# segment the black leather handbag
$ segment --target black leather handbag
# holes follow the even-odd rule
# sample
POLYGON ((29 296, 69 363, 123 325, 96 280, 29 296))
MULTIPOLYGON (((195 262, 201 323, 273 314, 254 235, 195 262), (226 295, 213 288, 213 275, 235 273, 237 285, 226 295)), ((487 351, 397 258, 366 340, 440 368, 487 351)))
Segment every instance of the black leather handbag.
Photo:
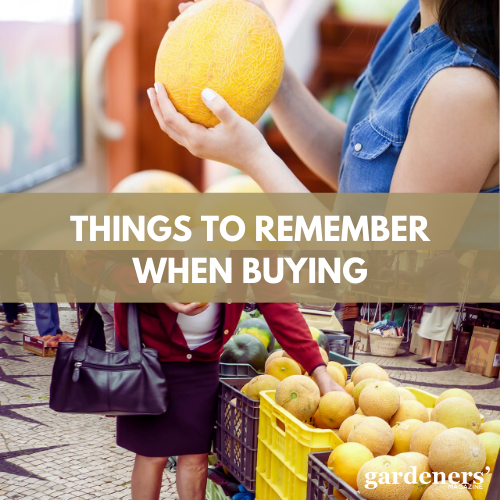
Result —
MULTIPOLYGON (((97 313, 93 304, 82 322, 75 342, 65 342, 59 343, 51 380, 50 393, 50 408, 56 412, 113 415, 156 415, 165 413, 168 407, 167 384, 158 357, 158 352, 154 349, 142 347, 139 328, 137 304, 128 304, 128 340, 129 350, 121 352, 106 352, 89 345, 93 332, 94 318, 97 313)), ((116 264, 107 264, 97 287, 97 294, 106 275, 116 264)))

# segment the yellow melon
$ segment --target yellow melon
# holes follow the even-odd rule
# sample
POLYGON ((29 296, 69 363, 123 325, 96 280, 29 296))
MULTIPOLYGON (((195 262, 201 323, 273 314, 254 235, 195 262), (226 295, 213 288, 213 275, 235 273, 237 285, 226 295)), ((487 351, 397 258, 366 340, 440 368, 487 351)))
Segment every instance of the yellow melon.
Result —
POLYGON ((342 373, 337 367, 330 365, 327 366, 327 371, 332 379, 338 384, 342 387, 345 387, 345 381, 344 377, 342 373))
POLYGON ((357 423, 349 434, 348 442, 356 442, 365 446, 373 453, 375 457, 388 454, 394 442, 394 437, 390 426, 383 420, 377 417, 367 417, 357 423))
POLYGON ((370 450, 364 446, 358 443, 345 443, 335 448, 330 455, 327 465, 332 471, 335 474, 356 490, 357 488, 357 478, 360 468, 367 462, 373 459, 374 457, 370 450))
POLYGON ((270 362, 277 358, 280 358, 284 356, 284 351, 282 350, 276 350, 271 353, 266 360, 265 365, 266 368, 270 362))
POLYGON ((345 388, 346 392, 352 396, 353 396, 354 384, 351 382, 350 382, 346 384, 345 388))
POLYGON ((329 361, 329 357, 327 352, 321 347, 319 347, 320 353, 324 362, 325 362, 327 365, 329 361))
POLYGON ((380 381, 378 382, 370 383, 361 393, 359 397, 359 406, 365 415, 370 416, 375 416, 387 420, 391 418, 397 411, 400 405, 400 396, 395 386, 389 382, 380 381))
POLYGON ((446 477, 453 472, 460 474, 465 473, 473 474, 482 471, 486 462, 486 452, 483 444, 477 435, 469 430, 461 428, 452 428, 445 431, 436 436, 430 447, 429 454, 429 465, 434 472, 440 472, 444 473, 446 477))
POLYGON ((492 477, 492 473, 488 473, 483 475, 483 480, 481 483, 475 482, 471 485, 471 489, 469 491, 471 495, 473 500, 486 500, 490 484, 492 477))
POLYGON ((358 408, 355 413, 356 414, 364 416, 364 414, 360 408, 358 408))
POLYGON ((190 282, 186 283, 182 283, 180 275, 175 281, 182 284, 182 290, 173 296, 180 303, 191 303, 195 300, 200 303, 199 307, 202 307, 213 300, 216 293, 216 283, 194 283, 190 282))
POLYGON ((372 378, 378 380, 385 381, 389 381, 389 377, 386 371, 382 368, 378 366, 367 366, 362 368, 354 374, 351 379, 356 387, 362 380, 372 378))
POLYGON ((188 193, 198 193, 198 191, 190 182, 176 174, 160 170, 146 170, 129 175, 118 183, 113 190, 113 193, 179 193, 183 194, 188 193))
POLYGON ((329 366, 333 366, 339 369, 343 375, 344 377, 345 382, 347 382, 348 376, 347 370, 346 370, 345 366, 338 362, 333 361, 329 361, 328 364, 329 366))
POLYGON ((406 453, 410 451, 410 446, 411 438, 413 433, 419 426, 424 425, 422 421, 414 419, 410 419, 405 421, 397 423, 396 425, 392 427, 392 431, 394 436, 394 443, 389 453, 391 455, 397 455, 401 453, 406 453))
POLYGON ((404 480, 404 475, 411 473, 411 468, 405 461, 397 457, 387 456, 381 456, 366 463, 360 468, 357 479, 357 484, 359 492, 368 500, 408 500, 413 490, 413 484, 407 484, 404 480), (370 474, 374 475, 378 479, 381 474, 389 478, 390 485, 385 481, 377 481, 375 489, 366 481, 370 474), (394 473, 397 479, 395 480, 394 473))
POLYGON ((354 369, 352 373, 351 374, 351 379, 352 381, 352 377, 361 369, 368 366, 377 367, 379 367, 380 366, 375 363, 367 362, 369 363, 363 363, 354 369))
POLYGON ((241 392, 246 395, 246 392, 248 388, 249 383, 245 384, 241 389, 240 392, 241 392))
POLYGON ((367 417, 363 415, 354 414, 346 419, 341 425, 339 429, 339 434, 340 438, 343 442, 347 442, 350 433, 356 424, 360 422, 363 419, 367 417))
POLYGON ((201 93, 206 88, 210 88, 224 97, 231 107, 243 117, 254 123, 260 118, 272 101, 280 85, 284 69, 284 49, 278 33, 271 19, 258 7, 250 2, 241 0, 205 0, 190 7, 172 23, 161 43, 156 60, 155 79, 164 85, 175 107, 191 121, 209 128, 220 123, 202 102, 201 93))
POLYGON ((416 401, 417 399, 415 395, 408 390, 400 387, 397 388, 397 389, 400 396, 400 401, 409 400, 416 401))
POLYGON ((318 409, 319 415, 322 421, 331 429, 338 429, 344 421, 355 413, 355 407, 354 402, 351 396, 344 392, 331 392, 326 394, 321 398, 318 409))
MULTIPOLYGON (((301 370, 301 374, 305 374, 306 372, 305 370, 300 363, 297 362, 299 361, 293 360, 297 363, 301 370)), ((283 357, 286 358, 293 359, 288 353, 284 351, 283 353, 283 357)))
POLYGON ((443 392, 437 399, 435 403, 435 406, 439 404, 442 401, 446 399, 456 397, 460 397, 466 399, 475 405, 475 401, 473 397, 467 392, 461 389, 457 388, 454 389, 450 389, 443 392))
POLYGON ((329 425, 323 421, 319 412, 319 407, 314 414, 312 418, 313 423, 316 428, 323 429, 330 429, 329 425))
POLYGON ((462 397, 452 397, 443 400, 437 405, 434 408, 431 415, 431 420, 439 422, 449 428, 459 427, 468 429, 478 433, 481 423, 481 416, 475 404, 462 397))
POLYGON ((500 435, 500 420, 495 420, 487 422, 481 424, 479 431, 479 434, 486 432, 493 432, 500 435))
POLYGON ((460 484, 454 484, 447 482, 441 482, 439 483, 431 484, 426 490, 421 500, 471 500, 471 495, 466 487, 460 484))
POLYGON ((447 427, 437 422, 427 422, 415 429, 411 437, 410 447, 410 451, 419 453, 428 456, 430 447, 436 436, 447 430, 447 427))
POLYGON ((396 425, 396 423, 411 419, 416 419, 425 422, 429 421, 429 416, 427 410, 423 404, 417 401, 407 400, 401 402, 398 410, 391 419, 390 424, 392 426, 396 425))
MULTIPOLYGON (((424 473, 431 474, 431 469, 429 465, 428 457, 419 453, 413 452, 406 452, 398 455, 398 457, 406 462, 411 468, 416 467, 415 476, 415 484, 413 486, 413 490, 408 500, 420 500, 426 489, 428 488, 429 484, 425 484, 424 482, 420 482, 421 475, 424 473)), ((430 479, 425 480, 430 482, 430 479)), ((429 478, 432 476, 425 476, 429 478)))
POLYGON ((269 363, 265 369, 265 373, 274 377, 281 381, 291 376, 296 375, 301 375, 302 371, 298 363, 296 363, 293 359, 284 357, 278 357, 269 363))
POLYGON ((207 193, 228 194, 235 193, 241 193, 258 194, 263 193, 262 189, 251 177, 244 175, 233 175, 212 185, 204 191, 207 193))
POLYGON ((320 400, 320 392, 318 386, 308 377, 301 375, 293 375, 281 381, 276 390, 275 399, 277 404, 281 406, 302 422, 309 420, 314 414, 318 408, 320 400))
POLYGON ((362 391, 370 384, 378 381, 377 379, 369 378, 370 379, 365 379, 356 385, 354 387, 352 396, 353 396, 356 406, 357 407, 359 407, 359 398, 362 391))
POLYGON ((260 392, 270 390, 276 390, 280 380, 270 375, 261 375, 252 379, 248 384, 246 392, 247 397, 253 400, 260 400, 260 392))
POLYGON ((500 450, 500 435, 490 432, 486 432, 478 435, 479 438, 482 442, 485 448, 486 454, 486 461, 485 465, 484 472, 488 473, 494 471, 497 460, 500 450))

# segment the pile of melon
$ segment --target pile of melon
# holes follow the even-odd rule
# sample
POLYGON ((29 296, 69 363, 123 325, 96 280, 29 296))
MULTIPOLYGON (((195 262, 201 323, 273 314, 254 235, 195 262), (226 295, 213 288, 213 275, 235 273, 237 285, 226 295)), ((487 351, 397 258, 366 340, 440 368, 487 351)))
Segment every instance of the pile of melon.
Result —
MULTIPOLYGON (((320 397, 320 392, 313 379, 306 375, 300 366, 285 353, 277 353, 268 359, 266 374, 255 378, 243 388, 249 398, 258 399, 262 390, 275 390, 275 401, 298 419, 310 427, 333 430, 343 443, 332 452, 328 464, 332 471, 369 500, 485 500, 500 448, 500 420, 481 424, 481 416, 471 395, 460 389, 447 390, 439 396, 433 408, 426 408, 411 391, 392 384, 386 371, 374 363, 362 364, 354 370, 349 381, 344 368, 332 362, 328 363, 328 372, 347 392, 333 392, 320 397), (395 484, 380 484, 375 488, 367 488, 365 474, 385 472, 406 474, 416 467, 416 478, 427 472, 432 483, 434 473, 440 473, 439 480, 431 484, 408 484, 402 480, 395 484), (465 482, 469 487, 450 486, 449 480, 465 482), (483 485, 475 483, 474 476, 483 473, 483 485)), ((337 491, 336 498, 343 499, 342 495, 337 491)))

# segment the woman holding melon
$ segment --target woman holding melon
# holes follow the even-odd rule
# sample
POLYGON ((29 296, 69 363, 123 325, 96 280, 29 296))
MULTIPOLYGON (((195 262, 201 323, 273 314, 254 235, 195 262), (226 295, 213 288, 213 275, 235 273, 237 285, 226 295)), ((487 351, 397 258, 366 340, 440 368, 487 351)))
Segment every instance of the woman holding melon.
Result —
MULTIPOLYGON (((392 193, 499 192, 498 2, 494 0, 408 0, 379 43, 366 70, 356 84, 358 93, 347 124, 329 115, 290 70, 285 69, 282 82, 271 108, 276 123, 293 149, 307 166, 338 192, 367 192, 392 193)), ((178 88, 173 88, 159 71, 155 88, 148 91, 154 113, 162 129, 173 139, 197 156, 229 164, 251 175, 266 192, 308 192, 302 184, 267 144, 257 129, 229 106, 227 94, 217 88, 204 88, 200 98, 220 122, 215 127, 205 128, 177 111, 175 104, 178 88)), ((197 4, 215 0, 200 0, 179 5, 182 13, 197 4)), ((263 0, 245 0, 265 9, 263 0)))

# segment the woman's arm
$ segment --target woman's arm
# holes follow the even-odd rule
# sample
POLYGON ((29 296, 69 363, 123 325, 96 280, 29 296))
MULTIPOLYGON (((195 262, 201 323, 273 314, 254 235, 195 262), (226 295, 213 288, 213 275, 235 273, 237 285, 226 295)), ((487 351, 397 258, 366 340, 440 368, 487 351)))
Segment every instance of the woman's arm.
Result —
POLYGON ((423 92, 415 107, 410 124, 409 132, 392 180, 391 193, 477 193, 482 190, 498 186, 499 182, 499 99, 498 82, 482 70, 474 68, 450 68, 442 71, 433 77, 423 92))
POLYGON ((338 178, 341 162, 342 145, 346 129, 346 124, 329 113, 315 98, 291 70, 287 68, 279 91, 271 107, 272 114, 278 127, 291 147, 299 157, 309 168, 334 189, 338 189, 338 178))

